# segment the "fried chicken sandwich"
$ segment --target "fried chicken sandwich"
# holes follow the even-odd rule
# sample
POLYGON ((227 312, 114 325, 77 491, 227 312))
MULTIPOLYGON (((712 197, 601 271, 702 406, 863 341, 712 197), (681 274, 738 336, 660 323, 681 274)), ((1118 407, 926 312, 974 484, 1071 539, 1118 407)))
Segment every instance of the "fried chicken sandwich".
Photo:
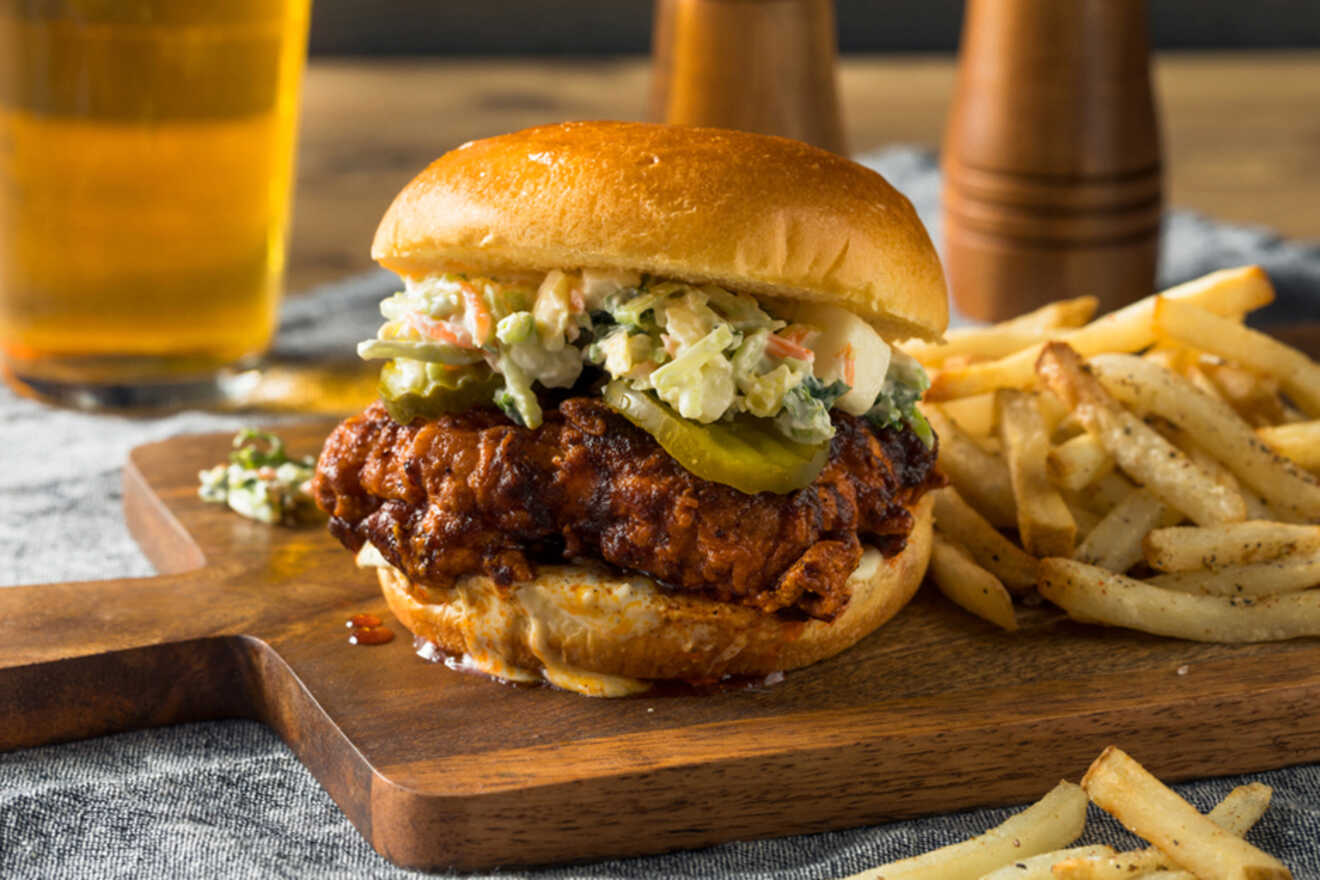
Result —
POLYGON ((358 352, 383 362, 380 401, 336 428, 320 456, 313 490, 334 534, 377 575, 391 611, 420 639, 488 674, 599 695, 634 694, 660 678, 707 681, 729 675, 764 676, 836 655, 885 622, 909 600, 923 577, 929 554, 937 440, 915 406, 927 382, 921 368, 889 343, 907 338, 939 339, 948 319, 943 275, 930 241, 909 203, 876 173, 838 156, 790 140, 722 130, 604 122, 553 125, 468 143, 438 159, 400 193, 379 225, 372 256, 402 277, 404 289, 381 303, 384 325, 358 352))

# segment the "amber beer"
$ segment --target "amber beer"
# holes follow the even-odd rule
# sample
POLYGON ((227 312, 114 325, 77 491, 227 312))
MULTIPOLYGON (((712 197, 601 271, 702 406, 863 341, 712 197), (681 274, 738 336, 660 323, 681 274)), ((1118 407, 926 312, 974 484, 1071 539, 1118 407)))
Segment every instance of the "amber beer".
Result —
POLYGON ((299 91, 311 0, 0 0, 0 343, 10 374, 43 392, 195 381, 261 353, 273 333, 283 266, 299 91))

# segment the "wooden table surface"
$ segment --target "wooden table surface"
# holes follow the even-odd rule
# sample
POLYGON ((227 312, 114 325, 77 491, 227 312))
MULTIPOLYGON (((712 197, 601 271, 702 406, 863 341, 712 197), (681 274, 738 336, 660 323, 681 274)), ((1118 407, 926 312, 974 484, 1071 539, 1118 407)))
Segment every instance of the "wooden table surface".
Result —
MULTIPOLYGON (((369 268, 369 243, 377 222, 392 196, 432 158, 464 141, 537 124, 575 118, 643 118, 649 82, 646 58, 611 60, 312 60, 305 86, 298 183, 287 286, 295 291, 369 268)), ((1231 221, 1268 225, 1288 236, 1320 241, 1320 51, 1164 54, 1157 58, 1158 97, 1162 108, 1169 203, 1231 221)), ((899 143, 938 146, 953 84, 953 59, 948 56, 852 57, 842 60, 840 76, 841 101, 849 144, 854 152, 899 143)))

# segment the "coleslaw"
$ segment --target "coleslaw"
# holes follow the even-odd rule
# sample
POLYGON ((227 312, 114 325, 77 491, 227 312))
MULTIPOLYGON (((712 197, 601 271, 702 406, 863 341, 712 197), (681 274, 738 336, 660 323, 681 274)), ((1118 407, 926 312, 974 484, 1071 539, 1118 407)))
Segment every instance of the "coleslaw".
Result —
POLYGON ((472 405, 473 395, 486 397, 517 424, 536 428, 544 418, 535 388, 573 388, 589 365, 632 391, 650 395, 682 419, 703 426, 749 417, 767 420, 792 444, 822 444, 834 435, 829 409, 836 407, 884 426, 906 422, 930 443, 930 431, 914 406, 928 381, 917 362, 891 349, 868 323, 840 307, 799 302, 764 301, 717 286, 657 279, 623 271, 550 271, 538 283, 451 274, 415 279, 380 305, 385 321, 375 337, 358 344, 362 358, 390 360, 382 376, 382 395, 399 420, 456 409, 455 389, 467 389, 462 406, 472 405))

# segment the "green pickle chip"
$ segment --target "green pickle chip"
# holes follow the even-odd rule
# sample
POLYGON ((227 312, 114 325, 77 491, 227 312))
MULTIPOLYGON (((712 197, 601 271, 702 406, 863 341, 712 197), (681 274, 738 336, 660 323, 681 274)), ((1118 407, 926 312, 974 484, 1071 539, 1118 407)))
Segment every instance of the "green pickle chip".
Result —
POLYGON ((502 386, 502 380, 484 365, 458 368, 447 367, 439 364, 410 365, 405 369, 392 360, 382 367, 379 380, 379 393, 391 417, 400 424, 408 424, 417 418, 432 418, 445 413, 453 413, 484 405, 490 405, 495 391, 502 386))
POLYGON ((680 417, 669 407, 648 393, 631 389, 624 382, 616 381, 605 387, 604 396, 606 403, 633 424, 651 434, 674 459, 698 477, 727 485, 746 493, 770 492, 784 494, 809 486, 823 468, 828 458, 829 440, 814 444, 796 443, 783 436, 770 421, 742 415, 729 422, 701 424, 680 417))

